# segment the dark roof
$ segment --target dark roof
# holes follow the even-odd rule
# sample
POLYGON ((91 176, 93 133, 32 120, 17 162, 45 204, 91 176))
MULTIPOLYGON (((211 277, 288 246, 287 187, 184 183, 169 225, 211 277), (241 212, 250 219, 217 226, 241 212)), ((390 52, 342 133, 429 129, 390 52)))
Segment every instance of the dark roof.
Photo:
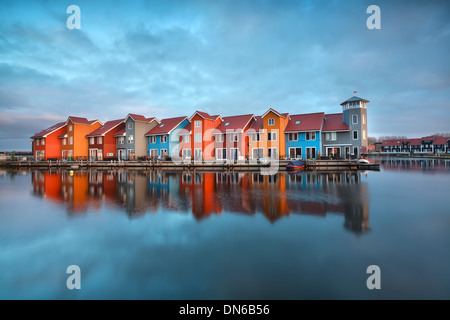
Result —
POLYGON ((118 119, 116 120, 112 120, 105 123, 104 125, 88 134, 86 137, 101 136, 102 136, 119 125, 124 122, 124 119, 118 119))
POLYGON ((288 123, 285 129, 285 132, 312 131, 310 130, 321 130, 323 125, 324 113, 320 113, 302 114, 295 115, 291 115, 288 123), (299 121, 298 125, 296 123, 299 121))
POLYGON ((164 134, 168 134, 174 129, 183 121, 188 118, 185 116, 181 117, 177 117, 173 118, 162 119, 158 125, 146 133, 146 135, 164 134))
POLYGON ((54 131, 60 129, 65 126, 66 122, 60 122, 50 127, 43 130, 42 130, 31 137, 31 139, 42 138, 43 138, 54 131))
POLYGON ((222 122, 219 124, 215 130, 217 130, 221 132, 234 131, 243 131, 245 128, 249 123, 254 116, 253 114, 245 114, 247 115, 243 115, 224 117, 222 118, 222 122))
POLYGON ((344 123, 343 118, 343 113, 339 113, 337 114, 325 114, 324 118, 324 122, 323 126, 322 131, 348 131, 349 127, 344 123))
POLYGON ((114 137, 123 136, 124 136, 126 132, 126 128, 124 126, 124 128, 118 131, 114 134, 114 137))
POLYGON ((67 134, 67 129, 65 132, 58 136, 59 139, 65 138, 67 134))
POLYGON ((358 102, 356 101, 371 102, 365 99, 354 96, 341 103, 341 105, 343 105, 348 102, 358 102))
POLYGON ((178 134, 181 135, 186 135, 190 133, 191 131, 191 124, 190 122, 187 126, 182 129, 181 130, 178 134))
POLYGON ((84 124, 89 124, 89 125, 94 123, 98 121, 98 122, 102 123, 97 119, 93 120, 89 120, 86 118, 79 117, 69 116, 67 122, 69 119, 73 122, 71 123, 84 124))

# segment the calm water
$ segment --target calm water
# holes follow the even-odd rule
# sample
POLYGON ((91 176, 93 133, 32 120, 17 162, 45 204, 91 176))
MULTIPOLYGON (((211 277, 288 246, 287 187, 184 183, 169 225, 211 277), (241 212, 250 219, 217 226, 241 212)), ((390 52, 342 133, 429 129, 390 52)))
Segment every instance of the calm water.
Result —
POLYGON ((39 299, 349 299, 450 299, 450 161, 384 160, 381 172, 305 172, 293 175, 282 173, 272 176, 264 176, 257 173, 212 173, 137 171, 75 171, 72 176, 68 171, 2 171, 0 175, 0 298, 39 299), (68 290, 66 269, 70 264, 81 267, 81 290, 68 290), (378 265, 381 270, 381 290, 369 290, 366 285, 368 265, 378 265))

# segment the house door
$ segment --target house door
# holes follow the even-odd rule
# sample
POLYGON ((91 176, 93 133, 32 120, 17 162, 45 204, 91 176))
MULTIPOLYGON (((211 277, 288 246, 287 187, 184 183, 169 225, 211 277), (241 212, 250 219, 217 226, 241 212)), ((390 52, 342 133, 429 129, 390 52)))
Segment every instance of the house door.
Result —
POLYGON ((62 150, 62 160, 67 160, 68 156, 68 151, 66 150, 62 150))
POLYGON ((238 159, 238 155, 239 153, 238 148, 231 148, 230 151, 230 160, 237 161, 238 159))
POLYGON ((126 150, 124 149, 118 149, 118 159, 121 160, 126 160, 126 150))
POLYGON ((97 149, 89 149, 89 157, 90 161, 96 161, 97 159, 97 149))
POLYGON ((194 160, 201 161, 202 159, 202 149, 196 148, 194 151, 194 160))

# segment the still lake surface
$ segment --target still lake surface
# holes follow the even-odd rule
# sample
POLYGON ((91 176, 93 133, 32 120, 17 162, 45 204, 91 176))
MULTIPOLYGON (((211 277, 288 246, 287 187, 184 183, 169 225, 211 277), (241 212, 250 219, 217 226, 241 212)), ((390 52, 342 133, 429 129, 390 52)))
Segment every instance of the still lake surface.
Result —
POLYGON ((380 172, 304 172, 293 175, 282 173, 272 176, 249 173, 166 171, 75 171, 72 176, 68 171, 0 171, 0 299, 450 299, 450 161, 406 159, 385 159, 380 172), (78 265, 81 270, 81 290, 68 290, 66 268, 70 265, 78 265), (381 272, 381 290, 369 290, 366 285, 369 265, 379 265, 381 272))

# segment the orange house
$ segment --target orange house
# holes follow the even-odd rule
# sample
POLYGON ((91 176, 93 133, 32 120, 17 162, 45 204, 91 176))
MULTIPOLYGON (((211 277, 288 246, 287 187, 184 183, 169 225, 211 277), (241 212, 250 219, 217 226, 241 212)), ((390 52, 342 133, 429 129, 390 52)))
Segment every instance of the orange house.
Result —
POLYGON ((32 148, 35 161, 45 161, 51 159, 61 160, 60 146, 60 142, 58 136, 65 132, 66 128, 66 122, 60 122, 48 128, 43 130, 31 137, 32 141, 32 148))
POLYGON ((212 116, 204 112, 197 111, 190 117, 190 125, 180 131, 180 148, 183 159, 191 157, 196 161, 202 161, 200 160, 210 161, 215 158, 213 139, 213 131, 222 121, 221 117, 217 115, 212 116))
POLYGON ((59 136, 61 140, 61 156, 62 160, 88 160, 88 140, 85 136, 96 129, 97 129, 103 125, 99 120, 92 120, 90 121, 84 118, 69 116, 66 122, 67 132, 59 136))
POLYGON ((257 119, 247 133, 250 137, 249 142, 249 157, 252 159, 266 158, 273 159, 279 159, 285 155, 285 130, 290 118, 288 113, 280 113, 271 108, 260 117, 254 117, 257 119))

